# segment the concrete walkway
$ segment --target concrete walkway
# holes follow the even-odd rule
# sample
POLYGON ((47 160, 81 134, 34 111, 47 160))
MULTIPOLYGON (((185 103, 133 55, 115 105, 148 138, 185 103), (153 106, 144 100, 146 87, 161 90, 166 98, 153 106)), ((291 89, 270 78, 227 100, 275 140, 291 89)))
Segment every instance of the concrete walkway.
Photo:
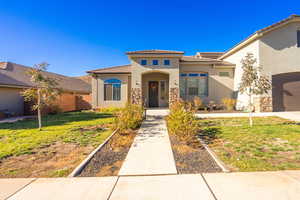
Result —
POLYGON ((12 179, 0 179, 0 199, 17 200, 65 200, 69 199, 76 200, 150 200, 164 200, 168 199, 177 200, 249 200, 257 199, 268 200, 300 200, 300 170, 298 171, 257 172, 223 173, 212 173, 179 175, 147 176, 113 177, 71 178, 66 178, 12 179))
POLYGON ((119 176, 138 175, 152 175, 173 174, 177 174, 177 172, 175 163, 168 134, 164 118, 158 117, 154 117, 147 115, 147 119, 143 121, 143 122, 137 136, 135 138, 133 143, 121 168, 119 172, 119 176))

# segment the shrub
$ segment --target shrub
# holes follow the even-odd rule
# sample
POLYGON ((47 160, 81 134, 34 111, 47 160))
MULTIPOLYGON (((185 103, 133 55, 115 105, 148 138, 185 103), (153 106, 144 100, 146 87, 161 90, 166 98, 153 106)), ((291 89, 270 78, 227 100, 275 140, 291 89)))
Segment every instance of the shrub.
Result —
POLYGON ((202 107, 203 103, 200 97, 196 96, 195 96, 193 100, 193 104, 196 110, 198 110, 202 107))
POLYGON ((190 104, 186 104, 184 101, 180 100, 179 101, 172 103, 171 107, 170 108, 170 113, 167 118, 168 129, 170 133, 170 134, 174 134, 179 137, 179 139, 189 142, 190 141, 194 138, 197 133, 198 129, 198 126, 197 121, 195 115, 195 111, 189 107, 190 104))
POLYGON ((144 110, 142 106, 133 104, 127 103, 125 107, 119 110, 121 111, 117 112, 116 116, 114 120, 114 128, 119 128, 119 130, 123 130, 122 131, 130 129, 135 129, 139 127, 143 119, 143 114, 144 110))
POLYGON ((223 105, 225 106, 226 110, 230 111, 234 110, 235 104, 236 104, 236 100, 231 98, 223 98, 222 101, 223 105))

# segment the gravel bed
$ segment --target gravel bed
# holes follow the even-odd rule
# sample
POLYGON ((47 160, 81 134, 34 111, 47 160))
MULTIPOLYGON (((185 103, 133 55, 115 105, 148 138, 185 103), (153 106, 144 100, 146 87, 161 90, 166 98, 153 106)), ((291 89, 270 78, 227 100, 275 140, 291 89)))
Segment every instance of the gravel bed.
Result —
POLYGON ((105 144, 101 150, 97 152, 91 160, 78 176, 80 177, 84 177, 107 176, 117 176, 122 164, 126 157, 132 143, 136 134, 135 130, 126 133, 121 134, 118 132, 110 139, 108 143, 105 144))
POLYGON ((185 143, 179 140, 176 136, 172 135, 170 135, 170 139, 174 156, 175 161, 177 170, 179 174, 205 173, 222 172, 222 170, 206 150, 200 143, 198 145, 192 144, 194 145, 188 145, 185 143))

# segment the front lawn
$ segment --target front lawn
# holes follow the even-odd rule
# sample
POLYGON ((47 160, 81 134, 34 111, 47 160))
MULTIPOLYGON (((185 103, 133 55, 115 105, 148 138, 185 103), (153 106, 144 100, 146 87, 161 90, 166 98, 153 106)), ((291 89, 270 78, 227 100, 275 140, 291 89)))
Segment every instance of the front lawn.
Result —
POLYGON ((89 153, 98 145, 104 141, 111 133, 110 125, 113 121, 113 117, 111 113, 79 112, 72 112, 70 113, 65 113, 43 117, 43 127, 42 131, 38 131, 37 126, 37 121, 33 119, 11 123, 0 124, 0 177, 52 177, 65 176, 69 174, 85 157, 89 153))
POLYGON ((234 171, 254 171, 277 170, 300 169, 300 125, 294 122, 276 117, 258 117, 254 119, 254 126, 249 128, 248 118, 226 118, 204 119, 199 120, 201 131, 200 135, 208 142, 210 147, 214 150, 221 160, 234 171))

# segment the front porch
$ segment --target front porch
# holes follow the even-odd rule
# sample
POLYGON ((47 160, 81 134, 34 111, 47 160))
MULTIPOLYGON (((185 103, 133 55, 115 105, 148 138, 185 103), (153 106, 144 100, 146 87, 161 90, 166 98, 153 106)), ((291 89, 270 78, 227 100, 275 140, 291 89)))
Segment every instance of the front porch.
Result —
POLYGON ((169 106, 169 74, 165 73, 155 72, 150 72, 152 73, 148 73, 142 74, 142 95, 143 105, 146 107, 151 108, 155 108, 160 107, 160 108, 169 106))

